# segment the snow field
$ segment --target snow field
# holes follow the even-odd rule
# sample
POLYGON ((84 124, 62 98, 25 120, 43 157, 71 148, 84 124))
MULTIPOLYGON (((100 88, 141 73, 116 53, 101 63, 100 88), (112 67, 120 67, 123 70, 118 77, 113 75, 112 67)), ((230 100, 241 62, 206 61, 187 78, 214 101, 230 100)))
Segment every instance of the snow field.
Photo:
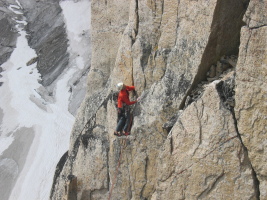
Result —
MULTIPOLYGON (((69 47, 70 57, 75 58, 70 64, 67 70, 56 80, 55 95, 55 103, 50 104, 43 99, 36 91, 41 86, 38 82, 40 75, 36 67, 36 63, 26 67, 27 62, 36 56, 35 51, 29 47, 26 37, 26 33, 22 27, 26 25, 27 21, 20 21, 16 20, 18 30, 20 35, 17 40, 17 45, 8 61, 1 66, 5 71, 1 73, 3 76, 0 81, 5 83, 0 88, 0 108, 3 112, 3 119, 0 128, 0 156, 4 154, 12 145, 15 140, 15 133, 23 134, 20 130, 25 127, 33 130, 34 134, 33 140, 28 152, 25 156, 25 164, 23 165, 15 160, 7 159, 0 160, 0 165, 5 165, 9 166, 10 170, 17 167, 20 171, 13 173, 17 176, 9 200, 48 200, 51 188, 56 165, 61 157, 68 149, 70 135, 74 120, 74 116, 69 113, 68 108, 70 95, 69 90, 69 81, 77 71, 84 68, 84 57, 88 52, 88 48, 81 48, 81 37, 84 32, 89 31, 90 25, 90 4, 89 0, 84 0, 76 3, 72 1, 62 1, 60 4, 62 8, 66 24, 69 40, 69 47), (38 104, 42 105, 46 109, 42 109, 38 104), (75 57, 78 54, 82 56, 75 57)), ((16 5, 11 6, 8 8, 18 15, 22 15, 21 6, 18 0, 16 5)))

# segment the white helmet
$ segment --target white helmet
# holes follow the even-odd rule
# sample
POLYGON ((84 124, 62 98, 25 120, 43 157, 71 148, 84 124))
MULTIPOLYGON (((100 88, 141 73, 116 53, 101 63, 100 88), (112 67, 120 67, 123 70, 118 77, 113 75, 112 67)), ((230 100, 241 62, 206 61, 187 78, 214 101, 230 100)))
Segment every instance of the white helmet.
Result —
POLYGON ((124 84, 121 82, 116 85, 118 91, 122 90, 124 84))

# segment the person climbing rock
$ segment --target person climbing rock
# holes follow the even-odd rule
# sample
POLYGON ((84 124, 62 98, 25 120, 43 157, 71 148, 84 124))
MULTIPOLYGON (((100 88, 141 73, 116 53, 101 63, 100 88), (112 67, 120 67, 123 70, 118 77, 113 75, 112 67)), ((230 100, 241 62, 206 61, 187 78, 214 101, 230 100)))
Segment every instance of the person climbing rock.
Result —
POLYGON ((130 101, 129 98, 129 91, 134 91, 136 87, 132 86, 127 86, 123 83, 121 82, 116 85, 119 92, 118 97, 118 102, 117 106, 118 112, 118 117, 116 130, 114 133, 114 135, 119 136, 126 135, 126 136, 130 134, 130 131, 132 123, 132 115, 130 111, 130 107, 129 106, 134 104, 138 102, 138 100, 136 101, 130 101))

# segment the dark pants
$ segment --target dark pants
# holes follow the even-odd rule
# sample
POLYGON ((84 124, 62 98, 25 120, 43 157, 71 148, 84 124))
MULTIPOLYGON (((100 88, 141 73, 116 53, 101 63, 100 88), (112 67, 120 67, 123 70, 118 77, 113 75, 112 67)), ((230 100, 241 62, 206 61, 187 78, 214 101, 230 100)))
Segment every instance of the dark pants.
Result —
POLYGON ((131 128, 132 122, 132 115, 129 108, 125 108, 123 109, 119 108, 118 111, 118 115, 117 126, 116 130, 117 132, 121 132, 123 130, 125 132, 129 133, 131 128))

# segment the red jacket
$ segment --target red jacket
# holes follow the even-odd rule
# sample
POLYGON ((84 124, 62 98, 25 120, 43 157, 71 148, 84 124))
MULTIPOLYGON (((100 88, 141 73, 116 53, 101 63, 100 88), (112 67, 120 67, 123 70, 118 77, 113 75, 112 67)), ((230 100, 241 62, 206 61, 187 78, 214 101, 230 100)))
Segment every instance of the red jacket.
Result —
POLYGON ((129 98, 129 91, 133 90, 136 88, 133 86, 126 86, 126 88, 120 91, 118 97, 118 108, 122 108, 123 107, 123 103, 125 103, 127 105, 131 105, 137 102, 138 101, 130 101, 129 98))

